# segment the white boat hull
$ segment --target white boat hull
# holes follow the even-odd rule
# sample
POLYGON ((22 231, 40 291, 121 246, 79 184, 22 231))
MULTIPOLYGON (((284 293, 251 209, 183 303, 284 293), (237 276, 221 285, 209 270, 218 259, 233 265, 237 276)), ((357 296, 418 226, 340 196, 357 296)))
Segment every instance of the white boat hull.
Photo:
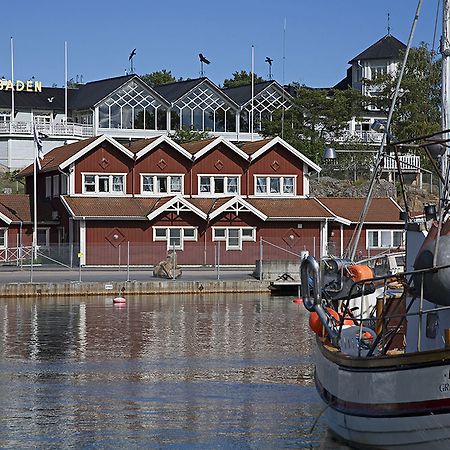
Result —
MULTIPOLYGON (((450 361, 440 359, 433 362, 404 364, 396 366, 353 367, 330 360, 326 356, 326 352, 319 352, 316 368, 316 383, 318 391, 327 406, 324 415, 332 432, 344 440, 357 445, 379 448, 405 448, 412 449, 450 448, 450 361)), ((410 360, 419 360, 412 355, 410 360)), ((406 361, 408 357, 403 356, 401 360, 406 361)))

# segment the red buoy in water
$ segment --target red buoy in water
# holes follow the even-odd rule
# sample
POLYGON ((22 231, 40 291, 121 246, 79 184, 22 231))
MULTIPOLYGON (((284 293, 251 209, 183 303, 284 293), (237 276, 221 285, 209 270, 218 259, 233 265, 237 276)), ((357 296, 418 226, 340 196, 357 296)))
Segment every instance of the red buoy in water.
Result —
POLYGON ((300 297, 293 299, 293 303, 298 304, 303 304, 303 299, 300 297))
POLYGON ((123 297, 117 297, 113 299, 113 303, 122 304, 126 303, 126 299, 123 297))

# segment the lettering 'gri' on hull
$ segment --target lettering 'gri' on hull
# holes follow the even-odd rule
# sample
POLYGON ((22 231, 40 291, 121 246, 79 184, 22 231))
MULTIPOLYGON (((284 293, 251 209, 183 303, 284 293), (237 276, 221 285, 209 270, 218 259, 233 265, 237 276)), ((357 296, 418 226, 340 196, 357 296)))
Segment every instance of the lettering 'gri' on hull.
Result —
POLYGON ((42 81, 35 81, 29 80, 25 82, 20 80, 14 80, 16 81, 11 80, 1 79, 0 82, 0 90, 9 91, 15 91, 19 92, 23 91, 30 92, 42 92, 42 81))

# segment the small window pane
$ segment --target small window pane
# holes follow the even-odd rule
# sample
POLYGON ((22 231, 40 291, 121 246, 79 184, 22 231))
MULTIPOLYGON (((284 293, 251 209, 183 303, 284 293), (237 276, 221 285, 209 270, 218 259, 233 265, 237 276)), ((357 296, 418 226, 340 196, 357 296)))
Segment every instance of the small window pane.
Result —
POLYGON ((124 183, 123 176, 113 176, 113 192, 124 192, 124 183))
POLYGON ((256 182, 257 186, 256 187, 256 192, 259 194, 263 194, 267 192, 267 182, 266 177, 257 177, 256 182))
POLYGON ((270 193, 280 193, 280 178, 270 178, 270 193))
POLYGON ((143 191, 146 192, 153 192, 154 189, 153 184, 153 176, 143 176, 143 191))
POLYGON ((379 246, 378 241, 378 232, 374 231, 369 231, 368 234, 369 246, 372 247, 377 247, 379 246))
POLYGON ((187 238, 194 238, 195 236, 195 229, 193 228, 185 228, 184 231, 184 237, 187 238))
POLYGON ((403 245, 403 232, 401 231, 393 231, 393 246, 396 247, 403 245))
POLYGON ((0 247, 5 248, 6 246, 6 230, 4 229, 0 229, 0 247))
POLYGON ((176 247, 181 247, 181 229, 179 228, 170 228, 169 231, 169 243, 170 247, 176 246, 174 247, 178 248, 176 247))
POLYGON ((210 186, 210 177, 200 177, 200 192, 205 193, 207 192, 208 193, 211 191, 210 186))
POLYGON ((253 238, 253 233, 254 229, 250 228, 243 228, 242 231, 242 236, 244 237, 253 238))
POLYGON ((294 178, 292 177, 286 177, 284 178, 283 189, 283 193, 288 194, 293 194, 294 192, 294 178))
POLYGON ((166 238, 167 234, 167 229, 165 228, 156 228, 155 231, 155 237, 160 238, 166 238))
POLYGON ((241 231, 238 229, 229 229, 228 232, 228 247, 240 247, 239 231, 241 231))
POLYGON ((181 192, 181 176, 172 176, 171 179, 171 192, 181 192))
POLYGON ((215 228, 214 231, 214 238, 225 238, 225 228, 215 228))
POLYGON ((84 180, 84 186, 85 192, 95 192, 95 176, 93 175, 85 175, 84 180))
POLYGON ((237 185, 238 181, 238 177, 228 177, 227 182, 227 192, 230 193, 236 193, 238 192, 237 185))
POLYGON ((392 245, 391 236, 391 231, 381 231, 381 247, 389 247, 392 245))
POLYGON ((214 193, 224 193, 224 178, 220 177, 215 177, 214 180, 214 193))
POLYGON ((99 192, 108 192, 110 191, 109 186, 109 176, 99 176, 98 180, 99 192))
POLYGON ((158 192, 162 193, 166 193, 167 191, 167 177, 157 177, 157 184, 158 192))

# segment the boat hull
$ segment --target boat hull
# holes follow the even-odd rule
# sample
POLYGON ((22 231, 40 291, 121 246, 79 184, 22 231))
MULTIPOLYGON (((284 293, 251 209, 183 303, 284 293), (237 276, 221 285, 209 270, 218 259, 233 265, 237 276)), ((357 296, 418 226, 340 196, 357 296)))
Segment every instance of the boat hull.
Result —
POLYGON ((424 352, 392 358, 386 357, 371 359, 369 364, 363 364, 364 359, 347 357, 327 350, 318 342, 319 348, 316 365, 316 387, 322 399, 327 406, 324 415, 331 430, 338 437, 359 447, 392 448, 450 448, 450 362, 449 355, 441 351, 424 352))

